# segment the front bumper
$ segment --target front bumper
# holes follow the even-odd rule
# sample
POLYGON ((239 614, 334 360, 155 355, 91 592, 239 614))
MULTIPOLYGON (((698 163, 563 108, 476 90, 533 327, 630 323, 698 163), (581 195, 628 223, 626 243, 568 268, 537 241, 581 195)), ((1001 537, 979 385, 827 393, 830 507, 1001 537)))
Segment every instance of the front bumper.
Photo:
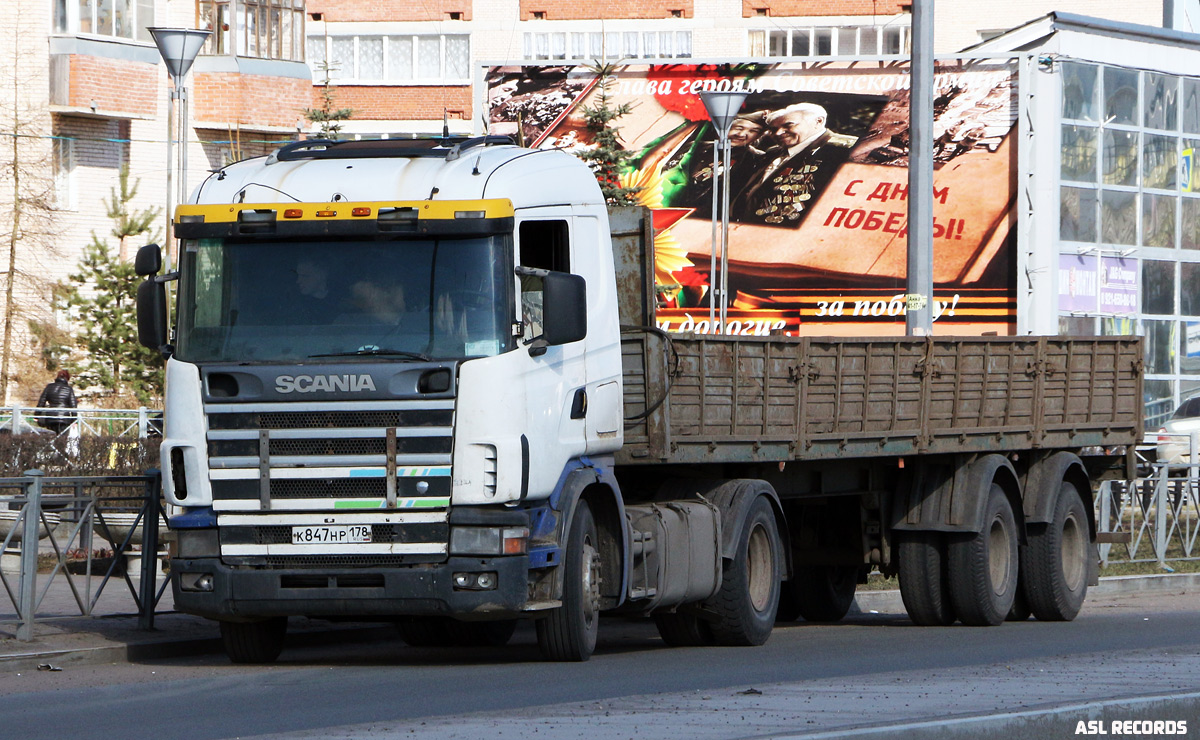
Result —
POLYGON ((499 557, 451 557, 444 563, 383 568, 263 569, 227 566, 218 558, 178 558, 171 560, 172 586, 176 610, 216 619, 249 619, 272 616, 355 617, 385 617, 421 615, 487 616, 491 618, 518 616, 527 604, 528 556, 499 557), (486 590, 455 589, 452 574, 491 572, 497 573, 497 588, 486 590), (181 577, 201 572, 212 577, 211 591, 182 590, 181 577))

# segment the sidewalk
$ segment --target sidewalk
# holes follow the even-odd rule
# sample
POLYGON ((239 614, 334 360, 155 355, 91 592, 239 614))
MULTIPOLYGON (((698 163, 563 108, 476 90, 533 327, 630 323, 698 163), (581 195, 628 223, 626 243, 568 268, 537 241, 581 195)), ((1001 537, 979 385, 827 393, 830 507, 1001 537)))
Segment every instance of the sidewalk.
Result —
MULTIPOLYGON (((55 668, 70 664, 125 662, 222 653, 218 624, 207 619, 173 612, 170 587, 163 595, 152 631, 141 630, 134 603, 123 580, 113 580, 106 586, 91 617, 78 616, 79 610, 66 580, 56 576, 42 602, 32 641, 24 642, 16 640, 17 619, 11 603, 0 604, 0 670, 29 670, 49 664, 55 668)), ((338 641, 396 637, 390 628, 373 624, 337 623, 293 617, 289 625, 288 644, 325 644, 338 641)), ((1090 590, 1089 597, 1126 595, 1144 592, 1200 592, 1200 573, 1101 578, 1100 584, 1090 590)), ((905 613, 899 591, 865 591, 858 594, 850 613, 905 613)), ((77 585, 85 583, 77 577, 77 585)))

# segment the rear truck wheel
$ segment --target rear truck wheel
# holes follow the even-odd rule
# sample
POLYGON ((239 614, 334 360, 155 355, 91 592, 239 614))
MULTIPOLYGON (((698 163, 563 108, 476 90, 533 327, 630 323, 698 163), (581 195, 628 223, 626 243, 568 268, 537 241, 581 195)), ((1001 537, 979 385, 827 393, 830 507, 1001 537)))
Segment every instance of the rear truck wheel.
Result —
POLYGON ((982 531, 975 533, 952 535, 948 545, 950 593, 954 610, 963 624, 974 626, 993 626, 1001 624, 1011 609, 1016 596, 1018 580, 1018 544, 1016 521, 1006 495, 998 484, 992 483, 989 491, 982 531))
POLYGON ((1043 621, 1070 621, 1076 617, 1084 601, 1088 587, 1088 561, 1091 545, 1086 510, 1076 488, 1064 480, 1058 491, 1053 519, 1050 523, 1030 528, 1027 544, 1022 553, 1021 568, 1025 599, 1034 616, 1043 621))
POLYGON ((899 532, 898 559, 899 583, 903 603, 910 618, 915 624, 923 626, 944 626, 953 624, 956 618, 950 596, 946 543, 943 535, 935 532, 915 531, 899 532))
POLYGON ((287 617, 274 617, 265 620, 252 622, 238 622, 220 621, 220 630, 223 646, 228 657, 234 664, 262 664, 275 662, 282 650, 287 628, 287 617))
POLYGON ((677 612, 657 612, 653 614, 655 624, 661 637, 666 644, 673 647, 691 647, 710 646, 715 644, 715 639, 707 622, 702 619, 692 610, 687 607, 681 607, 677 612))
POLYGON ((587 661, 596 647, 600 613, 600 563, 597 530, 587 502, 580 499, 573 516, 567 541, 567 550, 564 560, 564 580, 561 606, 553 609, 536 623, 538 644, 545 658, 554 661, 587 661))
POLYGON ((844 618, 853 603, 857 583, 859 567, 855 566, 839 565, 815 565, 797 568, 793 578, 798 594, 800 616, 810 622, 837 622, 844 618))
POLYGON ((762 645, 769 637, 775 620, 779 599, 782 573, 781 544, 777 523, 769 499, 759 495, 751 506, 739 537, 737 548, 731 561, 724 563, 721 586, 716 595, 704 604, 714 618, 709 624, 718 645, 746 646, 762 645))

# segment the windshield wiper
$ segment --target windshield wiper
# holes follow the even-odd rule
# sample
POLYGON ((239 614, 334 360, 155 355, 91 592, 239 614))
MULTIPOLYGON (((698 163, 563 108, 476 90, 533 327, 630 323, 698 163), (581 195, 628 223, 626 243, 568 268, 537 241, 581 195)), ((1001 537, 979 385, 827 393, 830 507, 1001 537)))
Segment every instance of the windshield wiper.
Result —
POLYGON ((431 357, 425 354, 403 350, 367 346, 352 351, 312 354, 307 357, 312 358, 366 356, 391 356, 410 360, 427 362, 432 361, 431 357))

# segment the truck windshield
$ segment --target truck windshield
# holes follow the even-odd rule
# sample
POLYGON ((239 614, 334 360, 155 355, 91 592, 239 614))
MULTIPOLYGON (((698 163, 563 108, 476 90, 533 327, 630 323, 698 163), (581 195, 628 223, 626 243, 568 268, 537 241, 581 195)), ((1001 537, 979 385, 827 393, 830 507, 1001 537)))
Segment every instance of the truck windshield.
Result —
POLYGON ((390 240, 336 239, 309 242, 218 239, 191 240, 183 244, 176 355, 191 362, 288 362, 345 357, 359 360, 369 355, 390 359, 462 358, 497 355, 512 345, 511 273, 501 267, 511 262, 506 236, 390 240))

